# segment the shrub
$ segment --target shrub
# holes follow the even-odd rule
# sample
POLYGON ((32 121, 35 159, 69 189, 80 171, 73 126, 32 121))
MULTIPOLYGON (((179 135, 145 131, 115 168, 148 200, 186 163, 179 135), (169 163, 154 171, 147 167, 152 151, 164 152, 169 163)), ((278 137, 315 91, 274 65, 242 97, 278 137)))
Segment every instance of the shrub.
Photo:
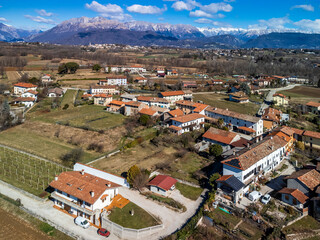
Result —
POLYGON ((69 108, 69 104, 66 104, 63 106, 63 110, 65 110, 69 108))

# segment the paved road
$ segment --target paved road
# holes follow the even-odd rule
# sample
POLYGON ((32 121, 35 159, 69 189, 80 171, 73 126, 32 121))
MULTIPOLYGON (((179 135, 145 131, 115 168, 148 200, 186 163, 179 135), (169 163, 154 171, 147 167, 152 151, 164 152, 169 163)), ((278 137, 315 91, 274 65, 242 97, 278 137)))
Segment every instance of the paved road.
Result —
POLYGON ((205 189, 201 195, 195 202, 182 196, 178 190, 174 190, 170 196, 168 196, 172 198, 181 203, 185 205, 187 209, 187 211, 183 213, 179 213, 168 208, 162 205, 159 205, 157 202, 147 199, 136 191, 131 190, 126 188, 121 188, 119 191, 120 194, 147 211, 160 218, 164 226, 164 229, 160 231, 148 238, 150 240, 157 239, 161 239, 161 238, 169 235, 174 232, 186 223, 188 219, 192 217, 195 213, 199 206, 203 200, 203 197, 206 191, 205 189))
MULTIPOLYGON (((49 201, 43 203, 38 201, 23 194, 16 190, 5 185, 0 182, 0 193, 14 199, 20 198, 23 205, 27 210, 42 217, 43 218, 48 220, 52 222, 61 228, 65 229, 66 231, 70 232, 79 237, 78 239, 93 240, 106 239, 98 235, 97 234, 97 228, 93 227, 87 228, 89 229, 84 229, 74 224, 72 217, 53 208, 53 202, 49 201)), ((110 237, 107 239, 118 240, 119 238, 115 236, 111 233, 110 237)))

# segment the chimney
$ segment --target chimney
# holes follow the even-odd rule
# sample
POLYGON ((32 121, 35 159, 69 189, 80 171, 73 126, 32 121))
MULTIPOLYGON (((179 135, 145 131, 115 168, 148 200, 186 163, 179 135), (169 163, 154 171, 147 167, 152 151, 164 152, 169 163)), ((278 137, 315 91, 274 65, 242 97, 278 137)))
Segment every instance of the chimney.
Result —
POLYGON ((84 169, 81 170, 81 175, 84 175, 84 169))
POLYGON ((90 193, 91 197, 94 197, 94 191, 91 191, 90 193))
POLYGON ((55 176, 55 181, 58 181, 58 175, 55 176))

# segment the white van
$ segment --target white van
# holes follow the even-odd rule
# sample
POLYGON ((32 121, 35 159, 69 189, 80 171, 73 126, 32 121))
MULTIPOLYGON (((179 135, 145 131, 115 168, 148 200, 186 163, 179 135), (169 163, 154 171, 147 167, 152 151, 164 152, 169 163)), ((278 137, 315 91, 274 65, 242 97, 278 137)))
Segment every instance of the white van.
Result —
POLYGON ((260 192, 256 191, 254 191, 250 193, 248 197, 249 200, 254 202, 258 200, 262 196, 260 192))
POLYGON ((76 225, 78 225, 86 229, 90 226, 90 224, 87 219, 83 218, 85 217, 78 216, 74 221, 76 225))

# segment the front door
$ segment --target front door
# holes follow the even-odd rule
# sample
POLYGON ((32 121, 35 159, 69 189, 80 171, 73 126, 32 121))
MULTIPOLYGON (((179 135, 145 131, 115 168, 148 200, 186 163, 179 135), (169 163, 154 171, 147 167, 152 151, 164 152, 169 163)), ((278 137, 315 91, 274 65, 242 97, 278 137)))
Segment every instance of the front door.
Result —
POLYGON ((68 205, 64 204, 64 210, 68 211, 67 212, 71 210, 71 207, 68 205))

